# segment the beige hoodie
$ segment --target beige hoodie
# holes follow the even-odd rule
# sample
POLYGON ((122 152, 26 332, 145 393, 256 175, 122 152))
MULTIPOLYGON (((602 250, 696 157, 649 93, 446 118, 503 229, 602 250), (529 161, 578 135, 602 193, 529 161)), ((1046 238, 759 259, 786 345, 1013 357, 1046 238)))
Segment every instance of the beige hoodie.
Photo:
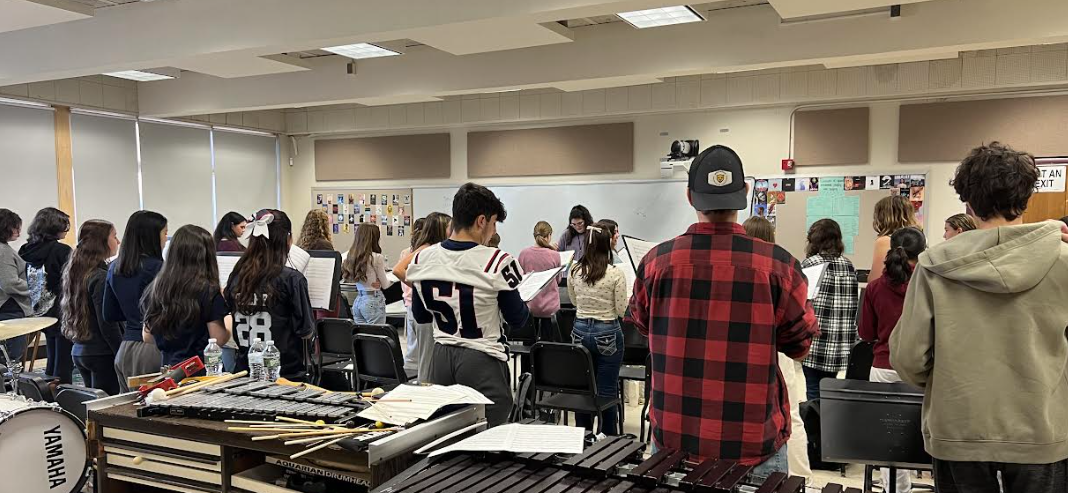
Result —
POLYGON ((1062 244, 1059 221, 967 232, 922 254, 907 291, 904 310, 890 340, 892 366, 905 381, 925 388, 923 428, 927 452, 941 460, 1047 464, 1068 458, 1068 314, 1068 245, 1062 244))

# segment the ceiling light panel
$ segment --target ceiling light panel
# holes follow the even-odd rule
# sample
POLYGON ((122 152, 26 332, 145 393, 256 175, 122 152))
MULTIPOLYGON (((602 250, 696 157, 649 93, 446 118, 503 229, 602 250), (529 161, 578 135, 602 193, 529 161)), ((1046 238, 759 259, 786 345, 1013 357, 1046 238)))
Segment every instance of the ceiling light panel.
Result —
POLYGON ((640 29, 695 22, 699 22, 704 20, 701 16, 688 6, 683 5, 628 12, 618 13, 618 16, 635 27, 640 29))
POLYGON ((174 77, 154 73, 135 70, 131 70, 127 71, 104 73, 103 75, 119 78, 143 82, 163 80, 173 79, 174 77))
POLYGON ((362 59, 393 56, 400 55, 400 53, 395 51, 383 48, 379 46, 367 43, 358 43, 356 44, 346 45, 323 48, 323 50, 353 59, 362 59))

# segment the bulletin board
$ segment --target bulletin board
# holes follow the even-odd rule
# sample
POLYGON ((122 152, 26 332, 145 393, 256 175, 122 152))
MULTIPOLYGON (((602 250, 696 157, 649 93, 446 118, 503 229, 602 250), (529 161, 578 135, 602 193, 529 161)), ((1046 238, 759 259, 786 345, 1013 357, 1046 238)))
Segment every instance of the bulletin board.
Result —
POLYGON ((786 178, 756 178, 755 193, 752 203, 752 215, 764 216, 776 225, 776 241, 798 259, 804 259, 807 233, 810 226, 819 219, 828 218, 836 220, 841 227, 846 248, 845 256, 850 259, 856 269, 870 270, 876 235, 872 226, 875 204, 884 197, 897 194, 909 199, 916 211, 917 221, 925 230, 927 205, 926 188, 926 174, 903 174, 897 175, 841 176, 793 176, 786 178))
POLYGON ((387 266, 391 266, 399 260, 401 251, 410 246, 411 225, 413 221, 413 195, 411 189, 364 189, 342 188, 314 188, 311 193, 311 207, 321 207, 331 219, 334 246, 344 257, 354 240, 355 229, 359 223, 369 223, 377 225, 381 232, 381 244, 382 252, 387 258, 387 266))

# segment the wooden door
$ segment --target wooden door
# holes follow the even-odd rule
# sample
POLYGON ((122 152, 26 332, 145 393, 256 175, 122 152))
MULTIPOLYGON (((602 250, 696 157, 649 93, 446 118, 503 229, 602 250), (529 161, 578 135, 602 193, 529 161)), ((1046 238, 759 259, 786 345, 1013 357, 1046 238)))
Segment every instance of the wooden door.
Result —
POLYGON ((1068 194, 1065 192, 1049 192, 1045 193, 1037 193, 1032 196, 1027 209, 1024 214, 1024 222, 1029 223, 1038 222, 1051 219, 1058 220, 1067 215, 1068 215, 1068 208, 1066 208, 1066 201, 1068 201, 1068 194))

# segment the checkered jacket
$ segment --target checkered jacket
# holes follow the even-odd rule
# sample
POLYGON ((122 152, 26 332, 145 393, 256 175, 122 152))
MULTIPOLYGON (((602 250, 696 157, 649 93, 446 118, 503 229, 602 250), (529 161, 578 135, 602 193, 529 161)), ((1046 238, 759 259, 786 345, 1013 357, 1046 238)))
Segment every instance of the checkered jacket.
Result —
POLYGON ((651 249, 639 265, 627 320, 649 338, 652 366, 650 419, 655 443, 662 448, 681 449, 700 459, 721 458, 752 466, 763 462, 781 448, 790 435, 790 416, 786 387, 778 368, 778 351, 795 358, 805 355, 813 336, 819 333, 817 322, 806 301, 807 286, 798 261, 783 248, 746 236, 742 226, 731 223, 701 223, 691 226, 685 234, 651 249))
POLYGON ((858 294, 858 283, 855 270, 850 261, 843 256, 815 255, 802 261, 802 267, 806 268, 825 263, 827 264, 819 286, 818 292, 813 302, 813 308, 820 327, 821 334, 813 339, 809 356, 801 363, 806 367, 828 372, 839 372, 846 369, 850 350, 857 340, 856 317, 859 305, 858 294))

